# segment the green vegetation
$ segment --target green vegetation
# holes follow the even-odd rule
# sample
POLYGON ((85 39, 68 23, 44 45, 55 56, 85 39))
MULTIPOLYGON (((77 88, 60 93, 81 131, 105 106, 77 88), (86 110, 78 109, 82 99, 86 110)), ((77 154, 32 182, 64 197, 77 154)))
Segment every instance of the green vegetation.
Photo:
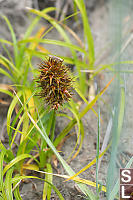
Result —
MULTIPOLYGON (((43 200, 50 199, 52 188, 57 194, 60 199, 64 199, 61 193, 53 184, 53 171, 51 162, 54 154, 65 170, 68 176, 62 175, 63 178, 68 179, 73 179, 87 199, 100 199, 99 194, 102 190, 106 192, 106 188, 99 184, 98 175, 98 164, 99 160, 110 147, 112 144, 110 170, 113 164, 113 159, 116 155, 117 151, 117 146, 119 142, 124 117, 125 101, 125 93, 123 80, 113 67, 117 63, 95 66, 95 51, 93 38, 89 24, 85 5, 83 0, 75 0, 75 2, 77 13, 65 18, 65 21, 70 19, 80 13, 82 19, 84 36, 83 37, 84 42, 62 21, 57 21, 48 14, 55 9, 52 6, 41 11, 30 8, 29 13, 35 14, 35 17, 25 33, 22 39, 18 41, 10 21, 5 16, 1 16, 5 21, 10 31, 12 42, 0 38, 0 42, 7 56, 0 55, 0 63, 2 66, 0 69, 0 73, 6 76, 11 81, 11 85, 0 85, 0 92, 4 93, 10 96, 12 100, 8 109, 7 118, 7 132, 9 140, 9 149, 5 148, 4 144, 0 141, 0 200, 13 199, 13 194, 17 200, 22 199, 19 190, 19 185, 22 180, 30 178, 41 179, 44 183, 43 196, 43 200), (71 51, 71 58, 60 55, 54 55, 63 59, 66 64, 72 64, 76 66, 77 76, 74 81, 74 89, 82 99, 86 106, 79 112, 80 106, 72 99, 61 107, 55 107, 59 110, 56 112, 48 106, 44 109, 44 105, 40 103, 40 97, 36 96, 38 89, 34 80, 29 80, 29 73, 33 78, 36 78, 38 74, 38 69, 33 67, 33 58, 40 58, 43 60, 51 53, 41 45, 44 44, 49 44, 66 47, 71 51), (96 158, 85 167, 83 168, 82 163, 80 172, 76 174, 66 161, 62 157, 58 150, 58 146, 76 124, 78 128, 78 134, 76 144, 71 156, 69 157, 76 158, 82 147, 84 136, 84 128, 82 120, 84 116, 91 108, 98 119, 97 148, 96 158), (110 143, 106 144, 104 151, 100 153, 100 107, 98 113, 92 108, 96 102, 101 100, 101 96, 108 90, 109 85, 116 79, 118 86, 122 85, 124 87, 119 87, 119 107, 115 110, 114 119, 114 134, 110 143), (90 76, 92 81, 95 76, 106 69, 107 70, 115 74, 105 87, 89 102, 86 97, 86 93, 88 85, 86 83, 86 74, 81 71, 86 69, 90 71, 90 76), (78 175, 90 167, 96 163, 96 183, 78 177, 78 175), (70 121, 66 127, 55 138, 55 132, 56 116, 67 117, 70 121), (31 34, 41 18, 43 18, 51 24, 51 27, 46 31, 44 27, 40 28, 35 35, 31 34), (63 41, 44 38, 54 28, 61 34, 63 41), (26 170, 31 170, 40 173, 45 173, 45 180, 36 175, 30 176, 26 176, 26 170), (57 112, 66 107, 73 115, 73 117, 57 112), (69 30, 72 35, 77 41, 78 45, 72 43, 69 35, 65 30, 69 30), (86 185, 96 187, 96 193, 94 194, 86 185), (83 61, 79 60, 77 51, 83 54, 83 61), (9 45, 13 50, 13 57, 8 49, 9 45), (16 143, 16 137, 20 135, 19 143, 16 143), (16 151, 13 151, 13 146, 15 145, 16 151)), ((110 194, 107 192, 109 200, 113 200, 117 196, 119 187, 117 182, 110 194)), ((109 190, 111 182, 111 173, 108 173, 108 178, 107 191, 109 190)), ((123 65, 127 63, 133 64, 133 61, 118 62, 123 65)), ((127 166, 130 167, 133 160, 131 157, 127 166)))

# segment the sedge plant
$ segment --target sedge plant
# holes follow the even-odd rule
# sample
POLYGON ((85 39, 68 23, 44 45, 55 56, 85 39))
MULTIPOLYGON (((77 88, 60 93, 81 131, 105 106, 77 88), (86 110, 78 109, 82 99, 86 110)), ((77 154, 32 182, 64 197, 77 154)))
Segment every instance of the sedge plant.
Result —
MULTIPOLYGON (((51 193, 51 189, 54 189, 60 199, 65 199, 53 184, 52 154, 55 154, 58 159, 69 176, 61 176, 67 180, 73 179, 78 185, 83 194, 92 200, 99 198, 99 191, 103 190, 106 191, 106 188, 99 185, 98 178, 98 161, 109 148, 110 144, 105 148, 103 152, 99 152, 100 116, 92 108, 108 88, 114 78, 97 94, 90 103, 86 98, 86 74, 81 71, 86 69, 90 71, 92 80, 97 74, 106 69, 114 71, 113 67, 116 63, 107 64, 94 67, 95 62, 94 43, 89 24, 85 5, 83 0, 74 0, 74 5, 80 10, 73 15, 66 17, 68 21, 70 17, 75 16, 80 12, 83 24, 83 42, 74 31, 61 21, 57 21, 47 13, 56 9, 52 7, 46 8, 41 11, 33 9, 28 10, 36 16, 26 31, 22 39, 18 41, 12 26, 7 17, 2 16, 7 24, 12 37, 12 42, 1 38, 0 42, 7 56, 0 55, 0 63, 3 67, 0 68, 0 73, 6 76, 11 81, 10 85, 0 84, 0 91, 10 96, 11 100, 7 115, 7 132, 9 139, 9 149, 5 148, 4 143, 0 142, 0 193, 0 199, 13 199, 13 193, 16 199, 22 199, 20 194, 19 187, 22 180, 30 178, 35 178, 44 181, 43 200, 50 199, 51 193), (73 151, 69 158, 75 159, 78 154, 83 144, 84 132, 84 128, 82 118, 91 108, 98 119, 98 126, 97 151, 96 157, 86 166, 76 174, 73 170, 61 156, 57 150, 58 146, 76 124, 78 128, 77 140, 73 151), (71 53, 71 58, 60 55, 54 56, 50 56, 49 50, 44 48, 41 44, 50 44, 63 47, 67 47, 71 53), (96 183, 82 179, 76 176, 95 164, 96 162, 96 183), (56 116, 67 117, 70 121, 64 129, 55 137, 56 116), (79 112, 79 108, 72 97, 72 86, 86 104, 85 108, 79 112), (33 30, 41 18, 47 20, 52 26, 46 31, 44 26, 40 28, 35 35, 31 35, 33 30), (49 39, 44 38, 54 27, 61 35, 64 41, 49 39), (74 64, 78 75, 74 81, 63 61, 68 64, 74 64), (29 169, 41 173, 45 173, 45 179, 39 178, 39 176, 29 176, 25 174, 29 169), (33 57, 40 58, 44 61, 39 64, 39 70, 33 67, 32 61, 33 57), (73 117, 57 112, 64 107, 69 109, 73 115, 73 117), (73 44, 66 30, 76 39, 78 45, 73 44), (86 185, 96 187, 97 194, 95 195, 86 185), (80 52, 83 56, 83 61, 79 60, 77 52, 80 52), (12 47, 13 51, 13 56, 9 53, 8 46, 12 47), (32 74, 33 80, 29 80, 29 74, 32 74), (39 102, 44 99, 45 106, 39 102), (15 145, 16 152, 12 151, 15 145), (78 145, 78 151, 74 151, 78 145), (19 140, 15 139, 19 136, 19 140)), ((118 190, 118 184, 116 184, 110 194, 112 199, 117 194, 118 190)), ((124 108, 124 93, 122 87, 121 92, 121 107, 124 108)), ((132 60, 125 62, 121 62, 121 64, 129 63, 132 64, 132 60)), ((119 112, 119 119, 122 121, 121 117, 123 113, 119 112)), ((132 158, 129 162, 131 166, 132 158)))
MULTIPOLYGON (((2 16, 7 24, 11 33, 12 38, 12 42, 2 39, 1 42, 6 52, 7 56, 0 55, 0 62, 5 69, 1 68, 0 72, 8 77, 12 83, 10 86, 1 84, 0 91, 8 95, 12 98, 7 115, 7 132, 9 139, 9 149, 6 149, 2 141, 0 144, 1 151, 3 152, 1 162, 1 166, 3 165, 3 160, 6 164, 4 171, 1 167, 1 184, 4 176, 7 174, 8 177, 7 182, 7 188, 5 184, 1 185, 1 190, 2 192, 1 197, 5 199, 13 199, 13 193, 16 199, 21 199, 19 189, 19 185, 22 180, 26 178, 24 170, 28 169, 37 171, 42 169, 49 173, 45 177, 44 189, 43 194, 43 199, 50 198, 51 190, 52 186, 61 199, 63 198, 59 191, 52 185, 52 167, 48 158, 51 158, 51 150, 54 152, 66 171, 70 176, 74 175, 74 171, 70 167, 59 154, 55 147, 59 144, 65 136, 77 122, 77 114, 75 114, 76 118, 71 120, 70 126, 68 123, 68 128, 62 131, 58 138, 54 142, 55 116, 55 111, 53 110, 49 112, 49 108, 43 109, 39 107, 35 108, 39 101, 35 95, 34 84, 28 80, 29 71, 35 73, 31 63, 32 55, 40 56, 35 50, 39 42, 39 38, 42 36, 44 29, 40 29, 37 33, 32 44, 28 45, 28 39, 35 25, 39 22, 40 17, 35 18, 26 32, 24 36, 24 42, 17 41, 13 28, 6 16, 2 16), (6 45, 12 46, 14 50, 14 57, 11 56, 6 45), (16 153, 13 152, 13 146, 15 145, 17 149, 16 153), (16 142, 16 137, 20 135, 19 141, 16 142)), ((67 77, 67 69, 64 65, 61 70, 64 70, 64 76, 58 68, 62 80, 61 93, 58 94, 59 86, 58 80, 55 84, 57 85, 57 89, 54 88, 49 91, 45 90, 45 92, 51 92, 51 95, 56 94, 58 98, 53 102, 51 101, 52 108, 57 109, 59 105, 62 105, 64 101, 71 97, 70 90, 71 83, 71 78, 67 77), (67 83, 63 83, 67 80, 67 83)), ((87 189, 83 183, 78 185, 83 193, 93 197, 93 193, 87 189)), ((62 66, 62 60, 53 59, 51 58, 50 62, 58 63, 59 66, 62 66)), ((43 11, 43 15, 52 10, 55 8, 48 8, 43 11)), ((42 59, 46 56, 46 52, 40 55, 42 59)), ((84 115, 90 108, 88 106, 82 115, 84 115)), ((26 176, 29 178, 39 178, 35 176, 31 177, 26 176)), ((53 77, 51 77, 49 84, 52 82, 53 77)), ((78 126, 81 126, 81 121, 78 126)), ((44 92, 40 95, 44 94, 44 92)), ((83 126, 82 131, 83 133, 83 126)))

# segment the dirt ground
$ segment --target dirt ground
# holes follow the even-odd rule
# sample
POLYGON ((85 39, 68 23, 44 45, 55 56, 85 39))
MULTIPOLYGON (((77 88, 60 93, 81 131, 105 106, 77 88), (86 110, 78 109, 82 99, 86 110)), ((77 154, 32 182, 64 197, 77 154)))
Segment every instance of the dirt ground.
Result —
MULTIPOLYGON (((110 50, 108 47, 110 43, 109 20, 109 7, 108 2, 100 1, 100 4, 96 3, 99 1, 94 1, 92 6, 88 7, 88 14, 91 27, 94 39, 96 55, 98 58, 96 62, 97 65, 101 63, 103 64, 110 61, 110 50), (103 53, 100 55, 102 49, 103 53)), ((97 123, 97 118, 91 110, 84 116, 83 120, 85 135, 83 146, 78 156, 74 160, 70 162, 70 165, 75 172, 77 172, 95 158, 96 154, 97 123)), ((133 153, 133 136, 132 132, 133 124, 133 104, 132 106, 133 91, 132 93, 133 83, 132 74, 125 74, 126 90, 126 107, 125 118, 121 142, 120 143, 119 151, 122 153, 124 152, 125 156, 119 158, 117 163, 120 168, 120 160, 122 159, 123 166, 126 162, 126 159, 129 159, 133 153)), ((64 180, 60 178, 54 177, 54 183, 59 190, 62 194, 65 200, 80 200, 85 199, 83 195, 77 188, 75 184, 71 181, 64 183, 64 180)), ((30 199, 42 200, 43 182, 35 180, 32 180, 29 182, 21 185, 21 195, 23 200, 32 200, 30 199)), ((105 135, 110 117, 108 110, 108 104, 111 105, 112 103, 112 97, 113 87, 111 85, 103 97, 103 101, 101 105, 101 116, 103 123, 101 123, 101 144, 102 144, 104 136, 105 135)), ((76 135, 73 135, 65 141, 61 153, 65 160, 67 159, 73 149, 76 142, 76 135)), ((22 35, 29 23, 26 23, 26 18, 23 12, 21 16, 19 16, 20 19, 15 18, 15 22, 13 15, 13 20, 18 38, 22 35), (25 25, 23 28, 23 24, 25 25)), ((106 183, 106 177, 109 158, 109 153, 106 153, 101 163, 101 166, 99 172, 99 180, 104 186, 106 183)), ((63 55, 70 56, 70 53, 67 48, 62 49, 61 47, 57 47, 50 45, 45 45, 45 48, 48 48, 51 53, 59 55, 63 55)), ((105 73, 101 73, 96 80, 95 84, 99 84, 101 89, 106 85, 111 78, 113 74, 105 73)), ((82 174, 81 177, 95 182, 95 165, 82 174)), ((4 123, 6 118, 7 106, 0 105, 0 129, 2 129, 4 123)), ((57 135, 67 123, 67 121, 57 116, 56 130, 57 135)), ((54 29, 48 34, 48 38, 55 38, 56 34, 56 39, 61 38, 54 29)), ((73 24, 69 22, 70 26, 74 26, 74 28, 80 37, 82 37, 82 30, 77 28, 78 25, 74 22, 73 24)), ((125 56, 126 59, 132 59, 132 43, 128 47, 128 52, 125 56)), ((65 174, 64 170, 60 164, 58 164, 58 168, 53 171, 56 173, 65 174)), ((0 33, 1 37, 5 37, 10 39, 7 30, 5 29, 6 33, 1 31, 0 33)), ((0 75, 0 82, 7 83, 8 80, 0 75)), ((51 199, 58 199, 53 191, 51 199)), ((104 191, 101 195, 100 199, 103 200, 105 199, 104 191)), ((1 98, 5 99, 7 97, 1 94, 1 98)), ((130 19, 130 24, 132 24, 132 16, 130 19)), ((35 60, 34 66, 39 60, 35 60)), ((131 69, 128 65, 126 69, 131 69)), ((94 190, 92 187, 87 187, 90 189, 94 190)), ((95 109, 97 110, 97 105, 95 105, 95 109)), ((86 106, 83 103, 82 107, 86 106)), ((38 26, 44 25, 43 23, 38 26)), ((129 17, 127 14, 127 18, 129 17)))

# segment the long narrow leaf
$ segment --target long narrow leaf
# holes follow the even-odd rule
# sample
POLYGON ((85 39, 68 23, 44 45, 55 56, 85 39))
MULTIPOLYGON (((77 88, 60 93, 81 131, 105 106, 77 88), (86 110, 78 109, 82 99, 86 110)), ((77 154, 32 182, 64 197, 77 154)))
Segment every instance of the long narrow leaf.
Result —
POLYGON ((64 198, 63 197, 59 191, 54 185, 43 179, 35 176, 20 176, 12 178, 12 183, 17 182, 15 181, 19 181, 25 179, 32 179, 30 178, 35 179, 41 180, 46 182, 51 186, 58 196, 60 200, 64 200, 64 198))
MULTIPOLYGON (((114 186, 114 187, 111 192, 110 195, 109 200, 114 200, 116 195, 117 195, 117 194, 119 190, 120 185, 119 184, 119 179, 118 179, 115 185, 114 186)), ((133 156, 132 156, 125 167, 126 168, 130 168, 133 162, 133 156)))
POLYGON ((43 196, 43 200, 46 200, 46 198, 47 196, 47 200, 51 200, 50 199, 51 195, 51 184, 50 186, 47 182, 51 183, 52 185, 52 178, 53 180, 52 176, 53 178, 52 173, 52 166, 51 165, 47 163, 47 170, 48 174, 45 175, 45 180, 48 181, 44 183, 43 196))
POLYGON ((12 186, 12 182, 11 179, 12 181, 13 168, 11 168, 7 171, 6 176, 4 184, 4 187, 6 191, 7 199, 13 200, 12 186))
MULTIPOLYGON (((3 176, 7 171, 8 170, 17 163, 22 160, 26 158, 32 158, 34 157, 28 154, 20 154, 22 155, 18 156, 12 160, 9 164, 6 165, 3 171, 3 176)), ((37 161, 35 162, 39 162, 35 159, 33 159, 37 161)))
MULTIPOLYGON (((111 81, 109 81, 109 82, 105 87, 92 101, 83 109, 79 115, 80 120, 90 109, 91 109, 98 99, 106 90, 114 79, 113 77, 111 81)), ((60 142, 67 134, 72 128, 76 123, 76 119, 75 118, 70 122, 69 123, 57 137, 54 142, 54 145, 57 146, 60 142)))
MULTIPOLYGON (((94 158, 90 163, 83 168, 77 173, 65 181, 68 181, 75 178, 77 176, 85 171, 89 168, 96 163, 96 158, 94 158)), ((109 148, 110 147, 110 143, 105 150, 100 154, 99 153, 99 158, 101 158, 109 148)))
MULTIPOLYGON (((18 98, 15 96, 14 97, 11 104, 10 105, 9 110, 8 108, 7 119, 7 132, 9 136, 10 131, 10 127, 11 117, 15 107, 18 102, 18 98)), ((18 95, 19 98, 22 94, 22 91, 19 91, 17 95, 18 95)))
POLYGON ((3 165, 4 157, 6 153, 6 149, 3 149, 0 154, 0 190, 2 190, 3 184, 3 165))
MULTIPOLYGON (((74 171, 71 168, 60 155, 51 141, 47 135, 47 134, 44 127, 42 123, 41 123, 42 127, 42 130, 41 130, 33 119, 28 112, 28 115, 30 119, 36 128, 43 138, 47 143, 49 147, 50 147, 57 157, 58 159, 62 164, 64 168, 67 172, 70 175, 74 175, 74 171)), ((93 198, 94 200, 94 194, 90 191, 88 191, 88 189, 85 185, 81 184, 78 184, 78 186, 85 195, 88 194, 92 200, 93 198)), ((41 122, 41 118, 40 121, 41 122)))
POLYGON ((17 42, 16 38, 15 33, 11 24, 6 16, 2 16, 6 22, 11 33, 12 38, 13 42, 14 52, 15 59, 15 63, 17 64, 18 52, 19 54, 18 49, 17 42))
POLYGON ((14 78, 7 72, 3 69, 1 67, 0 69, 0 73, 6 76, 11 80, 14 82, 14 78))
POLYGON ((91 31, 89 24, 86 10, 85 5, 83 0, 74 0, 81 12, 82 20, 83 20, 84 30, 84 37, 87 38, 87 44, 89 52, 89 61, 91 69, 93 68, 93 66, 95 59, 94 50, 94 46, 93 39, 91 31))

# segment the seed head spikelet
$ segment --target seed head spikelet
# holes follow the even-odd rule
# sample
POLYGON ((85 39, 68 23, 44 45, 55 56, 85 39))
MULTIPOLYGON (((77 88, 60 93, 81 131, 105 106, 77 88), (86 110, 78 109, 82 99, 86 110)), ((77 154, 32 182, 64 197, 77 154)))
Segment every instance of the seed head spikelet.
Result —
POLYGON ((41 63, 39 65, 39 71, 40 73, 36 79, 36 81, 41 89, 41 91, 38 95, 43 98, 46 104, 49 105, 50 105, 51 109, 55 109, 57 110, 59 106, 61 106, 66 102, 68 102, 71 97, 72 93, 71 94, 72 88, 72 78, 70 75, 68 67, 63 64, 63 60, 57 57, 53 56, 49 56, 48 58, 41 63))

